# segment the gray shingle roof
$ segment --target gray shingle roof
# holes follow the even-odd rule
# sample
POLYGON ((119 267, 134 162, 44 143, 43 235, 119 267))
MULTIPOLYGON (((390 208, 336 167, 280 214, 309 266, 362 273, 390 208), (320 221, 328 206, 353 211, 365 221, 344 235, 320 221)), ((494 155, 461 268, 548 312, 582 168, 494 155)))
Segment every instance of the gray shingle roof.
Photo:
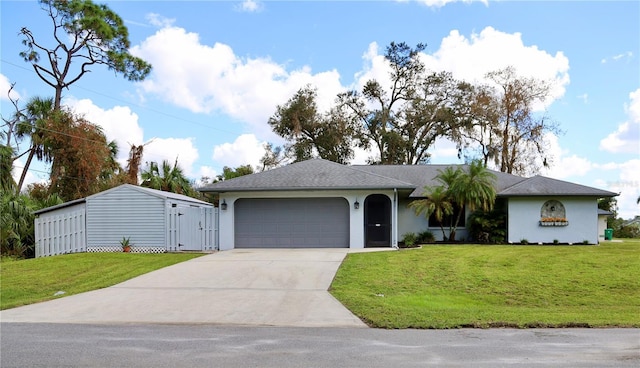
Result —
POLYGON ((613 213, 609 211, 602 209, 598 208, 598 215, 612 215, 613 213))
POLYGON ((313 159, 295 163, 267 171, 239 177, 211 184, 198 189, 202 192, 256 191, 308 190, 363 189, 415 189, 413 184, 376 174, 363 171, 351 166, 343 165, 322 159, 313 159))
MULTIPOLYGON (((468 165, 359 165, 353 167, 366 171, 408 182, 415 184, 415 190, 411 193, 410 197, 418 197, 422 196, 425 186, 437 186, 442 184, 434 179, 440 172, 448 167, 460 167, 464 168, 468 165)), ((526 178, 500 172, 490 170, 496 177, 496 191, 499 192, 516 183, 526 180, 526 178)))
POLYGON ((586 196, 609 197, 617 196, 617 193, 560 180, 544 177, 539 175, 524 180, 501 191, 498 195, 507 197, 512 196, 555 196, 559 195, 566 196, 586 196))
MULTIPOLYGON (((458 166, 465 167, 465 165, 360 165, 346 166, 322 159, 311 159, 263 172, 244 176, 208 185, 197 190, 204 192, 276 191, 293 190, 338 190, 361 189, 405 189, 411 192, 410 197, 420 197, 425 186, 435 186, 441 184, 434 179, 440 171, 450 166, 458 166)), ((499 197, 548 195, 609 197, 618 195, 616 193, 540 176, 527 178, 491 170, 496 177, 496 190, 499 197)))

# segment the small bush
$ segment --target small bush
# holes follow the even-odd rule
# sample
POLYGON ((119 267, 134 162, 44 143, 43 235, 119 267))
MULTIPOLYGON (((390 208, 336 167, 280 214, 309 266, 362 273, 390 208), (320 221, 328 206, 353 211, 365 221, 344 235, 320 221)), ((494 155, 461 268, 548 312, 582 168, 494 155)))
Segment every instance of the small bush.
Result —
POLYGON ((554 245, 558 245, 559 244, 559 240, 558 239, 554 239, 553 242, 554 245))
POLYGON ((434 243, 435 241, 435 237, 434 235, 431 231, 427 230, 422 232, 418 233, 417 238, 417 242, 424 244, 425 243, 434 243))
POLYGON ((402 242, 404 243, 405 247, 412 247, 415 245, 418 238, 418 237, 415 233, 411 232, 404 234, 402 242))
POLYGON ((528 245, 529 243, 530 242, 526 239, 521 239, 520 242, 520 244, 524 245, 528 245))

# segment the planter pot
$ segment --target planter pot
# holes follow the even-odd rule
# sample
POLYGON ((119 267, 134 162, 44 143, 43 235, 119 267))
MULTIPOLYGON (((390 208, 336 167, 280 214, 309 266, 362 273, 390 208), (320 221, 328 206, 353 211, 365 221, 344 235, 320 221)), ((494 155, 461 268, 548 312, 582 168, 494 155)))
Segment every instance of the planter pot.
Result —
POLYGON ((129 246, 125 246, 127 247, 123 247, 123 252, 128 253, 131 251, 131 247, 129 246))

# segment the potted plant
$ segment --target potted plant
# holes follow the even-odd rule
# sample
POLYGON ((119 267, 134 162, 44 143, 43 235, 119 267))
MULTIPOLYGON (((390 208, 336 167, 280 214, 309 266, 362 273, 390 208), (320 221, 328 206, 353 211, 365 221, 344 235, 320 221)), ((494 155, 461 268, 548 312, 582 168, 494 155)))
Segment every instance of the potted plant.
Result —
POLYGON ((128 238, 123 237, 123 238, 120 243, 122 243, 121 244, 123 251, 127 253, 131 251, 131 248, 130 239, 128 238))

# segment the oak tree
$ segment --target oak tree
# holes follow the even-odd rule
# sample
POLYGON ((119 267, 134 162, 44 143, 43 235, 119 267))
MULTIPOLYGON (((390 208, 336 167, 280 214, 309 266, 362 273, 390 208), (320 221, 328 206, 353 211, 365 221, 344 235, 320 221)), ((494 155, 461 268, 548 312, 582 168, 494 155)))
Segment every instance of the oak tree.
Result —
POLYGON ((344 110, 337 106, 325 113, 318 111, 317 102, 317 91, 310 86, 306 86, 297 91, 295 95, 284 104, 277 106, 275 114, 268 121, 274 132, 291 143, 285 146, 288 155, 296 161, 302 161, 314 157, 318 157, 339 163, 348 163, 354 154, 354 142, 359 140, 358 129, 355 119, 346 114, 344 110))
POLYGON ((487 78, 494 83, 493 88, 485 86, 479 88, 471 104, 474 115, 474 129, 466 131, 469 139, 479 145, 484 163, 491 160, 501 172, 524 175, 535 174, 540 170, 539 161, 544 166, 549 166, 553 159, 547 151, 546 133, 560 133, 558 125, 544 113, 539 113, 534 110, 550 96, 551 81, 518 76, 512 66, 486 74, 487 78))
POLYGON ((461 126, 466 124, 465 113, 467 96, 471 88, 469 84, 454 79, 451 73, 444 72, 436 73, 427 71, 419 55, 425 48, 425 44, 418 44, 414 49, 404 43, 391 43, 386 49, 385 58, 390 68, 390 86, 385 86, 379 81, 369 80, 364 86, 361 92, 351 91, 339 95, 340 104, 348 108, 361 125, 365 138, 360 145, 364 148, 374 148, 379 156, 370 159, 370 163, 391 164, 423 164, 429 161, 429 149, 439 137, 447 137, 458 142, 460 138, 458 132, 461 126))

